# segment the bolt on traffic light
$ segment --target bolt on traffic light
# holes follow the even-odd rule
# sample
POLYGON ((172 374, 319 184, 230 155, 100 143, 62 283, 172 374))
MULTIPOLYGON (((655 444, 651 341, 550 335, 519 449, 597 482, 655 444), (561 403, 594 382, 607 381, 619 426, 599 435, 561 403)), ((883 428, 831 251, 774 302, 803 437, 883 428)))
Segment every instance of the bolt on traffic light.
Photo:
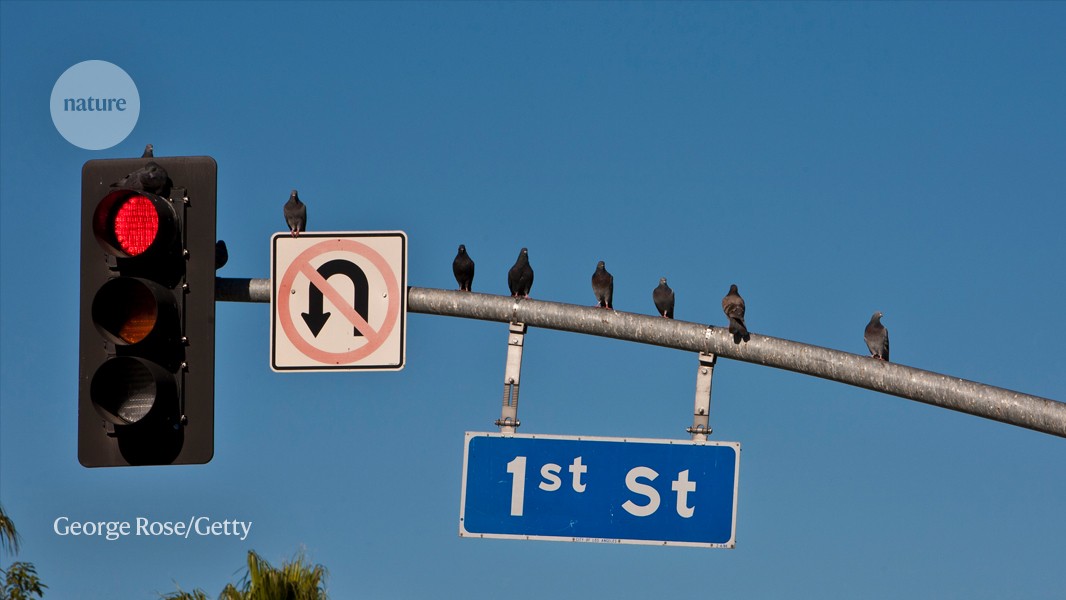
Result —
POLYGON ((211 157, 176 157, 87 161, 82 170, 82 215, 78 457, 85 467, 139 465, 198 464, 209 462, 213 454, 215 232, 217 165, 211 157))

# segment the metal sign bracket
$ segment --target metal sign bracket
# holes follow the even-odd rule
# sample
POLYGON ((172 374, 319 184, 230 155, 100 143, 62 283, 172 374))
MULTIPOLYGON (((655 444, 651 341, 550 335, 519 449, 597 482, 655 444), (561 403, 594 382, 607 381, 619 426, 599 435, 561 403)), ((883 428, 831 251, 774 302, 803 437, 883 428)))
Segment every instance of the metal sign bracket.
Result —
POLYGON ((528 327, 523 323, 512 322, 509 326, 508 345, 504 384, 503 401, 500 418, 494 424, 499 427, 501 433, 514 433, 520 422, 517 417, 517 413, 522 356, 525 335, 528 327))
POLYGON ((712 430, 709 424, 709 413, 711 394, 713 370, 716 362, 716 354, 701 352, 699 356, 699 364, 697 375, 693 421, 692 425, 685 430, 691 434, 693 441, 706 441, 712 430))

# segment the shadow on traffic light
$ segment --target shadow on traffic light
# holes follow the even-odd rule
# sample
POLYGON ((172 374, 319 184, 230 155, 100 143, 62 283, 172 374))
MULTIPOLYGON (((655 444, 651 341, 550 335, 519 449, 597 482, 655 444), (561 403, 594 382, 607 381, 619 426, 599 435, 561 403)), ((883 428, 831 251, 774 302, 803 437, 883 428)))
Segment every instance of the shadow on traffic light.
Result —
POLYGON ((131 466, 161 465, 172 464, 180 454, 184 443, 184 428, 179 426, 150 430, 137 428, 115 434, 120 454, 131 466))

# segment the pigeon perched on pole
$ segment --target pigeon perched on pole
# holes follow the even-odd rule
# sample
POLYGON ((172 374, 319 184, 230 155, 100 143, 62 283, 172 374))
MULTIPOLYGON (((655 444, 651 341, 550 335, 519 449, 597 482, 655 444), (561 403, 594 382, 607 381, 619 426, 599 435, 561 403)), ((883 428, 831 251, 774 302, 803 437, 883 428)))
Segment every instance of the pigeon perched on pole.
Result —
POLYGON ((883 312, 877 311, 872 316, 864 331, 864 339, 871 353, 871 357, 877 358, 885 361, 889 361, 889 336, 887 328, 881 324, 880 320, 883 316, 883 312))
POLYGON ((154 146, 151 144, 146 144, 145 148, 141 158, 150 158, 154 157, 154 146))
POLYGON ((224 240, 217 240, 215 247, 215 269, 217 270, 225 266, 228 261, 228 250, 224 240))
POLYGON ((154 193, 163 196, 169 195, 170 180, 166 170, 154 161, 150 161, 140 168, 130 173, 117 182, 113 183, 111 187, 154 193))
POLYGON ((534 278, 534 272, 529 263, 527 248, 522 248, 516 261, 509 271, 508 276, 508 284, 512 297, 523 297, 528 298, 530 293, 534 278))
POLYGON ((663 317, 673 319, 674 317, 674 308, 675 298, 673 290, 667 284, 667 279, 663 277, 659 279, 659 284, 653 291, 653 300, 659 314, 663 317))
POLYGON ((461 291, 471 291, 475 270, 475 263, 467 253, 465 245, 461 244, 458 247, 458 252, 452 264, 453 273, 461 291))
POLYGON ((299 233, 306 230, 306 205, 299 200, 297 190, 293 189, 288 200, 285 204, 283 210, 285 221, 290 230, 293 238, 298 237, 299 233))
POLYGON ((596 269, 591 278, 592 288, 599 307, 613 310, 613 276, 605 269, 605 262, 601 260, 598 263, 596 269))
POLYGON ((729 321, 729 331, 734 337, 734 342, 739 344, 741 340, 747 341, 751 338, 746 328, 744 320, 745 314, 745 303, 743 299, 739 294, 737 284, 732 284, 727 295, 722 299, 722 308, 729 321))

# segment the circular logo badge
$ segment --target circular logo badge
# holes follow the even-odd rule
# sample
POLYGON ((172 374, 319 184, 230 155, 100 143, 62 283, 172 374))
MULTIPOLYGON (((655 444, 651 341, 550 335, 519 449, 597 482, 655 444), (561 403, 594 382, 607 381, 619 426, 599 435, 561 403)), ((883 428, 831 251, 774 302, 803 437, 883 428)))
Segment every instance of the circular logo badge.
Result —
POLYGON ((97 60, 90 60, 76 64, 65 71, 59 78, 53 88, 50 101, 50 108, 52 119, 59 133, 71 144, 87 150, 100 150, 110 148, 121 142, 131 133, 137 122, 140 110, 140 102, 138 90, 132 79, 123 69, 109 62, 97 60))

